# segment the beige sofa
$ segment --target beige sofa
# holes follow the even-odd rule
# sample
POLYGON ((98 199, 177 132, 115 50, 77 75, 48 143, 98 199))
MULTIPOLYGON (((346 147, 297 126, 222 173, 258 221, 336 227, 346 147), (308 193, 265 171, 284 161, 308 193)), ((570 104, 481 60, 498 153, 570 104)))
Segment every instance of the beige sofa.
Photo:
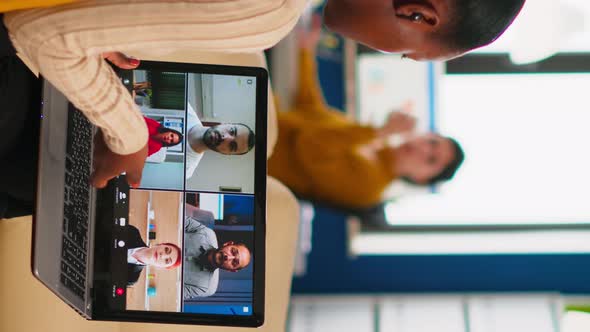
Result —
MULTIPOLYGON (((104 332, 197 331, 253 331, 249 329, 217 327, 105 322, 86 321, 61 301, 32 276, 30 268, 31 228, 31 218, 27 217, 0 221, 0 332, 34 332, 38 331, 51 332, 83 331, 88 332, 100 331, 104 332)), ((284 332, 289 299, 299 216, 299 209, 296 199, 286 187, 276 180, 269 177, 267 195, 267 242, 266 301, 265 324, 259 331, 284 332)), ((224 54, 183 52, 159 57, 151 57, 133 54, 144 59, 199 63, 217 63, 262 66, 266 66, 263 54, 224 54)), ((269 101, 268 150, 271 155, 277 136, 276 114, 270 96, 269 101)))

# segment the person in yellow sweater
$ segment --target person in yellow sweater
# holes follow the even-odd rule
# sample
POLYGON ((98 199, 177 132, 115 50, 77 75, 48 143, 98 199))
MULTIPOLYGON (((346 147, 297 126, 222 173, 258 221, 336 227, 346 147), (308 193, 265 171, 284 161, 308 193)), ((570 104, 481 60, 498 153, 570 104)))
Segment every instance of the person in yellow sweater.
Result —
POLYGON ((451 179, 464 160, 464 154, 459 144, 453 139, 435 133, 415 134, 415 119, 407 112, 393 112, 382 128, 360 125, 346 118, 344 114, 329 107, 324 101, 318 81, 314 52, 320 29, 316 29, 303 39, 299 62, 300 70, 298 87, 293 106, 289 111, 278 113, 279 136, 274 152, 268 163, 268 173, 284 183, 300 197, 345 208, 367 208, 377 204, 383 200, 383 192, 395 179, 402 179, 419 185, 427 185, 451 179), (388 137, 395 134, 406 135, 406 141, 395 148, 385 143, 388 137))

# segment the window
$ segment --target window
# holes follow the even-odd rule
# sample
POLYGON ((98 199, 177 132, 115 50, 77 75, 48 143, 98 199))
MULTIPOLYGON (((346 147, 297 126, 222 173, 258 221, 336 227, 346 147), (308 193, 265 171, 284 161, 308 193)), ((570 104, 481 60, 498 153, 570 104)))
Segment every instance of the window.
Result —
POLYGON ((439 65, 405 62, 390 56, 370 54, 361 56, 358 67, 358 105, 360 122, 378 124, 405 99, 416 99, 416 112, 421 130, 433 128, 458 140, 466 151, 466 160, 454 180, 434 188, 416 188, 396 183, 389 193, 393 199, 383 206, 388 227, 381 231, 372 230, 352 239, 351 249, 354 254, 441 254, 563 252, 590 252, 590 246, 585 244, 590 228, 590 207, 587 190, 590 186, 590 129, 590 112, 586 107, 589 103, 590 73, 488 74, 447 74, 439 65), (397 66, 403 66, 403 71, 397 72, 397 66))
POLYGON ((402 197, 386 206, 388 221, 393 225, 529 224, 566 223, 582 224, 590 222, 590 208, 587 191, 590 187, 590 129, 590 111, 584 106, 589 104, 590 74, 568 75, 540 74, 536 75, 446 75, 440 79, 440 103, 435 116, 437 125, 441 132, 455 137, 462 145, 466 154, 464 165, 452 181, 439 187, 436 193, 402 197))

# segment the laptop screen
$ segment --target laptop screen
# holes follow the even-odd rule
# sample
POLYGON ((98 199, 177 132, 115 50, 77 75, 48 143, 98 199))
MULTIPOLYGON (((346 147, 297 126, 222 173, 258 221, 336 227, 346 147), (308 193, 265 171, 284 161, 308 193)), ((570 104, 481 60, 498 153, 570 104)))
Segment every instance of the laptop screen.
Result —
POLYGON ((256 289, 255 272, 258 257, 255 234, 257 222, 265 210, 256 195, 255 168, 257 117, 257 76, 249 76, 193 73, 147 69, 122 72, 123 83, 128 87, 141 111, 149 131, 148 156, 141 181, 136 188, 130 189, 123 176, 112 182, 115 203, 111 235, 110 264, 112 287, 108 306, 115 311, 175 312, 208 315, 252 316, 256 289))

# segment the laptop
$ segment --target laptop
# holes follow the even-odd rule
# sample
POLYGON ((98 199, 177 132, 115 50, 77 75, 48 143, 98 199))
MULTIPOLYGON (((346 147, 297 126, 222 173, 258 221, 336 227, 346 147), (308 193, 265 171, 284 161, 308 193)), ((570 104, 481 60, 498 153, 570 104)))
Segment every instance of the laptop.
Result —
POLYGON ((124 173, 110 181, 106 188, 98 190, 88 185, 92 165, 93 137, 97 129, 47 81, 43 81, 43 92, 38 190, 33 232, 32 268, 35 277, 86 319, 100 320, 257 327, 264 323, 265 265, 266 143, 268 73, 261 68, 154 62, 144 61, 136 70, 118 70, 118 75, 140 109, 150 131, 149 156, 145 165, 140 186, 136 189, 128 187, 124 173))

